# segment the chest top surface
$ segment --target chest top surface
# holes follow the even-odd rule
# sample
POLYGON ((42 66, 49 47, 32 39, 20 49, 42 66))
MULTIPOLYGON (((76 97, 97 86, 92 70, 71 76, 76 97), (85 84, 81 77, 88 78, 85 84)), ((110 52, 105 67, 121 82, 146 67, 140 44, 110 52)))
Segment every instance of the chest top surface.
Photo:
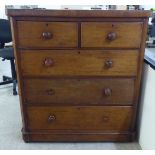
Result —
POLYGON ((129 10, 53 10, 31 9, 8 9, 7 11, 7 15, 10 16, 36 16, 41 17, 45 16, 54 17, 128 17, 135 18, 146 17, 150 17, 152 15, 151 11, 137 10, 133 11, 129 10))

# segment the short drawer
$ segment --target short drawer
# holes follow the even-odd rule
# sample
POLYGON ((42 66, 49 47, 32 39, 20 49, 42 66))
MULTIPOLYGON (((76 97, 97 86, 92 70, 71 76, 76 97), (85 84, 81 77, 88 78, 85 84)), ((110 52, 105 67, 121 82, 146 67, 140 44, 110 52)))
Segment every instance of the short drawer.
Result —
POLYGON ((81 25, 81 46, 84 47, 94 47, 121 48, 139 48, 140 46, 142 30, 142 23, 138 22, 129 22, 131 23, 125 22, 83 22, 81 25))
POLYGON ((134 80, 129 78, 116 79, 96 78, 79 78, 81 79, 68 78, 38 79, 31 79, 29 78, 24 80, 24 88, 26 103, 35 103, 35 104, 39 103, 44 104, 44 103, 48 103, 56 105, 62 105, 66 104, 75 105, 79 104, 86 105, 84 104, 95 105, 111 104, 114 105, 129 105, 133 104, 134 90, 134 80))
POLYGON ((60 76, 76 76, 111 76, 133 76, 137 75, 137 71, 138 53, 140 53, 136 50, 114 51, 109 50, 109 51, 100 50, 92 51, 94 50, 90 51, 82 50, 84 51, 60 50, 40 50, 34 51, 36 50, 29 51, 25 50, 20 52, 21 60, 21 64, 22 72, 24 76, 38 76, 36 77, 43 76, 49 76, 53 75, 60 76))
POLYGON ((59 48, 64 47, 77 47, 78 41, 78 32, 77 23, 69 22, 45 22, 27 21, 19 21, 17 22, 18 30, 18 35, 19 47, 23 47, 44 48, 50 48, 55 47, 59 48))
POLYGON ((96 106, 86 107, 75 106, 69 107, 71 106, 61 107, 62 106, 54 107, 43 107, 36 106, 38 107, 29 106, 31 107, 27 107, 28 125, 28 129, 33 130, 40 130, 44 129, 51 130, 49 129, 58 130, 56 129, 65 130, 96 130, 109 131, 107 132, 114 131, 118 132, 121 131, 129 131, 131 123, 132 113, 133 112, 132 107, 121 107, 109 106, 111 107, 105 106, 100 106, 94 107, 96 106))

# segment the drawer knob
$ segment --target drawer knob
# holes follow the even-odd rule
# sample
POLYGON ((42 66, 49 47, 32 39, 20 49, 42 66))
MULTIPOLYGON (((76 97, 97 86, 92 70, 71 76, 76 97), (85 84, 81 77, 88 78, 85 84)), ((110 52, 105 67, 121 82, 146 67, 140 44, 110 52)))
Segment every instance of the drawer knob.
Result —
POLYGON ((111 41, 115 40, 117 36, 115 32, 111 32, 107 34, 107 38, 110 42, 111 41))
POLYGON ((48 118, 48 122, 51 123, 55 120, 56 120, 56 117, 54 115, 50 115, 48 118))
POLYGON ((105 63, 105 67, 108 68, 112 68, 113 67, 113 63, 112 60, 107 60, 105 63))
POLYGON ((44 65, 47 67, 53 66, 54 65, 54 61, 50 58, 46 58, 44 61, 44 65))
POLYGON ((106 88, 105 90, 104 88, 104 92, 105 96, 111 96, 112 94, 112 90, 110 88, 106 88))
POLYGON ((50 90, 46 90, 46 93, 49 95, 54 95, 55 93, 56 92, 52 89, 48 89, 50 90))
POLYGON ((46 39, 51 39, 53 37, 52 33, 48 32, 43 32, 42 35, 43 39, 48 40, 46 39))

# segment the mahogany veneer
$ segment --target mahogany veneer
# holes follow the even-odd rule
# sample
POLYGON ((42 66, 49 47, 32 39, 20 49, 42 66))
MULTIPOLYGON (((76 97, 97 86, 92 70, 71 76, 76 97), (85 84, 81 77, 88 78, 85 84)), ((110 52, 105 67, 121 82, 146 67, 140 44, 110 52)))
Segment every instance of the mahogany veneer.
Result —
POLYGON ((128 11, 74 10, 22 10, 10 9, 7 13, 11 21, 17 70, 21 108, 23 123, 23 139, 27 142, 44 141, 130 141, 135 139, 136 135, 136 119, 137 113, 144 51, 147 28, 148 18, 152 13, 148 11, 128 11))

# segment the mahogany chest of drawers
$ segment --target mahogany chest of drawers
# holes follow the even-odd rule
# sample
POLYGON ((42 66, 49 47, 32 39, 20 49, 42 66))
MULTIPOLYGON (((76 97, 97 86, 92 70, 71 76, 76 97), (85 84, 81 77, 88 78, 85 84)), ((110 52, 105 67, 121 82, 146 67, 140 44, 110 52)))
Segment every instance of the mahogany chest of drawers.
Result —
POLYGON ((136 134, 136 121, 138 106, 143 59, 148 19, 151 14, 149 11, 107 11, 95 10, 91 11, 81 10, 14 10, 8 10, 8 15, 11 21, 18 79, 20 100, 23 123, 23 138, 26 142, 41 141, 130 141, 134 139, 136 134))

